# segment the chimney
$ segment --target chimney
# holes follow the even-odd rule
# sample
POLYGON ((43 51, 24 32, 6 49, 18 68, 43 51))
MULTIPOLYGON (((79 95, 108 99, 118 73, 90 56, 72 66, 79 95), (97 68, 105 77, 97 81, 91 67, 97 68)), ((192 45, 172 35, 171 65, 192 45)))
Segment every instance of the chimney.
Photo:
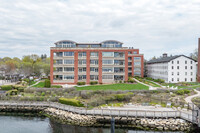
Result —
POLYGON ((198 62, 197 75, 197 82, 200 82, 200 37, 198 40, 198 62))
POLYGON ((164 53, 163 55, 163 59, 164 58, 168 56, 167 53, 164 53))

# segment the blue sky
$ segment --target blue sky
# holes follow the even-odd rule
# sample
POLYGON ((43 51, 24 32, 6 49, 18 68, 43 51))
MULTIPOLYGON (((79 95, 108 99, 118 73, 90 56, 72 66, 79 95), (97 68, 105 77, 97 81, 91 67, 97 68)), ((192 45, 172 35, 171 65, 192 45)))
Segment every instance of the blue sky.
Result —
POLYGON ((66 39, 73 40, 77 42, 100 42, 104 40, 111 39, 117 40, 124 42, 124 46, 130 47, 139 48, 140 52, 144 54, 146 59, 149 59, 154 56, 159 56, 164 52, 175 55, 178 54, 184 54, 189 55, 197 46, 197 41, 200 36, 200 0, 118 0, 101 0, 97 1, 93 0, 0 0, 0 57, 8 56, 13 57, 21 57, 22 55, 35 54, 49 54, 50 47, 54 46, 54 42, 66 39))

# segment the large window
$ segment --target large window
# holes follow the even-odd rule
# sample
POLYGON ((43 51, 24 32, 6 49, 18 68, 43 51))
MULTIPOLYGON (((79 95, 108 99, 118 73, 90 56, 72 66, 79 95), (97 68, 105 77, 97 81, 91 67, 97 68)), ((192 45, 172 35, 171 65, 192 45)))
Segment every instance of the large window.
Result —
POLYGON ((102 79, 113 79, 115 77, 112 75, 104 75, 103 74, 102 79))
POLYGON ((102 52, 102 57, 114 57, 114 52, 102 52))
POLYGON ((86 72, 86 67, 82 67, 84 68, 78 68, 79 72, 86 72))
POLYGON ((74 60, 64 60, 64 64, 74 64, 74 60))
POLYGON ((134 62, 134 65, 138 65, 137 66, 142 64, 140 63, 142 62, 134 62))
POLYGON ((114 57, 124 57, 124 52, 115 52, 114 55, 114 57))
POLYGON ((102 60, 102 64, 113 64, 113 60, 102 60))
POLYGON ((113 72, 113 68, 106 67, 102 67, 102 72, 113 72))
POLYGON ((141 57, 134 57, 134 60, 141 60, 141 57))
POLYGON ((86 64, 86 60, 79 60, 78 63, 79 61, 79 65, 85 65, 86 64))
POLYGON ((98 72, 98 68, 96 67, 91 67, 90 70, 92 72, 98 72))
POLYGON ((94 65, 98 65, 98 60, 90 60, 90 64, 94 65))
POLYGON ((79 75, 78 78, 78 80, 85 80, 86 79, 86 75, 79 75))
POLYGON ((91 52, 90 55, 92 57, 98 57, 98 52, 91 52))
POLYGON ((64 80, 70 79, 74 79, 74 75, 64 75, 64 80))
POLYGON ((90 75, 90 80, 98 80, 98 75, 90 75))
POLYGON ((63 64, 63 60, 56 60, 56 64, 63 64))
POLYGON ((74 56, 74 52, 64 52, 64 56, 74 56))
POLYGON ((63 68, 61 67, 56 67, 55 70, 55 72, 62 72, 63 70, 63 68))
POLYGON ((79 52, 78 55, 80 57, 85 57, 86 56, 86 52, 79 52))
POLYGON ((75 71, 74 70, 74 67, 64 67, 64 71, 71 72, 75 71))

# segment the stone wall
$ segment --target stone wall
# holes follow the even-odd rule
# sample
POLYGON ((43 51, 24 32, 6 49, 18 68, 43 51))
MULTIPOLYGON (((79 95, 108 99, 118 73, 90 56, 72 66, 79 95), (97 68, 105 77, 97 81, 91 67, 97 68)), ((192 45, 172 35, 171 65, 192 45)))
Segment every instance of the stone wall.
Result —
MULTIPOLYGON (((0 109, 0 113, 4 112, 29 113, 36 113, 47 116, 48 117, 60 123, 64 124, 68 124, 82 126, 97 126, 110 127, 111 120, 111 116, 100 116, 82 115, 53 108, 35 107, 19 107, 5 106, 1 106, 0 109)), ((115 117, 115 126, 118 127, 126 127, 150 130, 169 131, 188 131, 192 130, 193 126, 193 124, 184 120, 176 118, 161 119, 145 118, 124 117, 115 117)))

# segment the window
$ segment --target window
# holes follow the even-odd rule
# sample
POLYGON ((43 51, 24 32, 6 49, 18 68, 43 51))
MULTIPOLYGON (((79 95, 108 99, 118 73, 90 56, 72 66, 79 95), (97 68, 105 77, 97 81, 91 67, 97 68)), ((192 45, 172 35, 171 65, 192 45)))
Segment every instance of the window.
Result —
MULTIPOLYGON (((136 66, 141 65, 141 62, 134 62, 135 67, 136 66)), ((131 62, 130 61, 130 63, 131 63, 131 62)))
POLYGON ((86 52, 79 52, 78 55, 80 57, 85 57, 86 56, 86 52))
POLYGON ((172 80, 173 81, 174 81, 173 77, 172 80))
POLYGON ((191 72, 191 77, 193 74, 193 72, 191 72))
POLYGON ((187 72, 185 72, 186 77, 187 76, 187 72))
POLYGON ((172 61, 172 64, 174 64, 174 61, 172 61))
POLYGON ((187 78, 185 78, 185 82, 187 82, 187 78))
POLYGON ((124 52, 114 52, 114 57, 124 57, 124 52))
POLYGON ((113 60, 102 60, 102 64, 113 64, 113 60))
POLYGON ((90 80, 98 80, 98 75, 90 75, 90 80))
POLYGON ((179 69, 179 66, 177 66, 177 69, 179 69))
POLYGON ((63 60, 56 60, 56 64, 63 64, 63 60))
POLYGON ((79 75, 78 78, 78 80, 82 80, 86 79, 86 75, 79 75))
POLYGON ((179 72, 177 72, 177 75, 179 75, 179 72))
POLYGON ((98 65, 98 60, 90 60, 90 64, 94 65, 98 65))
POLYGON ((172 68, 173 69, 174 69, 173 65, 172 68))
POLYGON ((129 51, 128 54, 129 54, 133 53, 129 51))
POLYGON ((179 78, 177 78, 178 83, 179 82, 179 78))
POLYGON ((185 69, 187 69, 187 66, 185 66, 185 69))
POLYGON ((86 67, 82 67, 84 68, 78 68, 79 72, 86 72, 86 67))
POLYGON ((172 72, 172 75, 174 75, 174 72, 172 72))
POLYGON ((191 61, 191 64, 193 64, 193 61, 191 61))
POLYGON ((177 64, 179 64, 179 61, 177 61, 177 64))
POLYGON ((64 56, 74 56, 74 52, 64 52, 64 56))
POLYGON ((103 74, 102 79, 113 79, 115 77, 112 75, 104 75, 103 74))
POLYGON ((134 60, 141 60, 141 57, 134 57, 134 60))
POLYGON ((192 77, 191 79, 191 83, 193 81, 192 77))
POLYGON ((98 68, 92 67, 90 69, 91 72, 98 72, 98 68))
POLYGON ((64 64, 74 64, 74 60, 64 60, 64 64))
POLYGON ((114 57, 114 52, 102 52, 102 57, 114 57))
POLYGON ((64 71, 71 72, 75 71, 74 70, 74 67, 64 67, 64 71))
POLYGON ((187 64, 187 61, 185 61, 185 64, 187 64))
POLYGON ((193 69, 192 65, 191 68, 192 69, 193 69))
POLYGON ((92 57, 98 57, 98 52, 91 52, 90 55, 92 57))
POLYGON ((137 54, 137 51, 134 51, 133 54, 137 54))
POLYGON ((102 70, 102 72, 113 72, 113 68, 103 67, 102 70))
POLYGON ((64 78, 65 80, 70 79, 74 79, 74 75, 64 75, 64 78))
POLYGON ((86 64, 86 60, 79 60, 79 65, 85 65, 86 64))
POLYGON ((56 67, 55 70, 55 72, 62 72, 63 70, 63 68, 61 67, 56 67))

